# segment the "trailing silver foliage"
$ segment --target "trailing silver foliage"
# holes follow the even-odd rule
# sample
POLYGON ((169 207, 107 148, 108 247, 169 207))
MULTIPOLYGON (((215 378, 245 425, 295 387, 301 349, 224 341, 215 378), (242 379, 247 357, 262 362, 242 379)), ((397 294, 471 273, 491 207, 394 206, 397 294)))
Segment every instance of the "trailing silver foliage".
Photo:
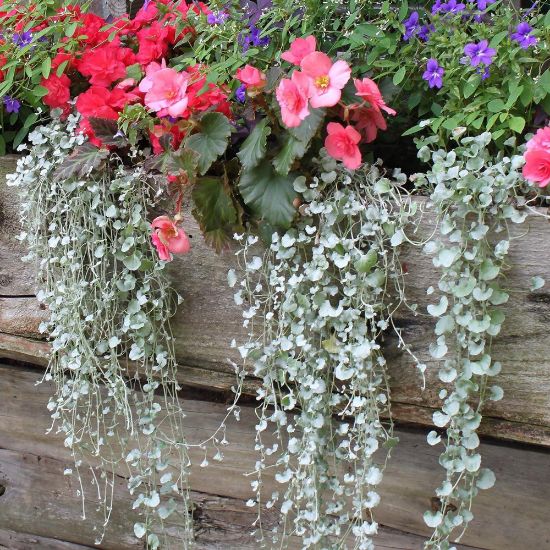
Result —
MULTIPOLYGON (((189 462, 183 431, 184 414, 177 396, 176 366, 169 320, 175 309, 176 299, 150 244, 150 227, 145 218, 154 194, 150 183, 140 170, 128 171, 113 156, 107 168, 81 179, 58 180, 54 174, 56 169, 84 137, 74 134, 77 120, 71 116, 67 122, 54 121, 30 134, 31 150, 18 161, 17 172, 9 178, 9 184, 18 186, 22 199, 23 239, 31 249, 27 260, 36 262, 39 273, 39 298, 48 308, 51 319, 40 327, 49 337, 52 348, 46 380, 54 381, 56 392, 49 402, 55 429, 65 436, 65 444, 72 452, 78 474, 85 469, 92 473, 94 498, 102 503, 104 522, 99 528, 98 543, 102 537, 111 513, 116 475, 128 477, 128 486, 142 519, 134 525, 135 535, 146 539, 148 548, 166 547, 162 526, 170 518, 171 536, 180 538, 183 549, 192 544, 192 525, 187 482, 189 462)), ((87 488, 80 484, 83 506, 87 488)))
MULTIPOLYGON (((308 187, 301 176, 294 185, 308 203, 301 208, 302 216, 295 227, 283 234, 273 233, 271 245, 262 259, 254 237, 239 237, 244 247, 237 253, 245 275, 235 295, 236 304, 244 304, 244 326, 250 329, 251 341, 238 349, 262 384, 258 394, 256 449, 259 455, 253 485, 256 497, 248 502, 249 506, 281 507, 283 521, 271 534, 274 545, 283 548, 291 535, 302 538, 303 548, 374 548, 372 538, 378 529, 372 513, 381 500, 376 488, 381 481, 386 460, 397 440, 393 435, 385 359, 380 346, 383 332, 393 326, 392 314, 404 301, 402 270, 397 250, 406 240, 404 230, 416 209, 401 188, 405 176, 397 174, 398 180, 389 180, 377 166, 366 166, 352 175, 337 166, 334 160, 324 155, 319 162, 319 174, 308 187), (264 496, 261 481, 272 474, 281 485, 281 490, 264 496)), ((257 522, 260 543, 269 547, 260 511, 257 522)), ((229 272, 230 286, 238 283, 235 272, 229 272)))
POLYGON ((428 307, 428 313, 438 320, 435 329, 437 340, 430 347, 430 355, 441 364, 439 379, 446 384, 439 395, 443 402, 442 409, 433 414, 434 425, 447 430, 443 437, 434 429, 427 437, 430 445, 444 444, 444 448, 439 461, 447 473, 445 479, 436 492, 440 502, 440 510, 425 512, 425 523, 435 530, 425 548, 444 550, 452 548, 450 540, 459 540, 472 518, 472 502, 480 489, 489 489, 495 482, 494 472, 482 467, 477 431, 482 418, 482 410, 485 402, 503 399, 503 390, 490 382, 501 371, 501 364, 491 358, 491 340, 500 333, 505 313, 498 307, 508 301, 509 296, 502 287, 502 277, 510 242, 507 223, 523 223, 527 214, 514 206, 523 200, 516 195, 523 181, 521 175, 523 156, 492 156, 489 150, 492 134, 484 133, 479 136, 461 139, 458 147, 448 152, 439 149, 432 154, 427 144, 419 150, 419 155, 424 161, 432 160, 431 170, 418 181, 432 188, 431 200, 439 218, 439 236, 425 246, 425 252, 433 256, 433 265, 442 272, 439 282, 440 300, 428 307))

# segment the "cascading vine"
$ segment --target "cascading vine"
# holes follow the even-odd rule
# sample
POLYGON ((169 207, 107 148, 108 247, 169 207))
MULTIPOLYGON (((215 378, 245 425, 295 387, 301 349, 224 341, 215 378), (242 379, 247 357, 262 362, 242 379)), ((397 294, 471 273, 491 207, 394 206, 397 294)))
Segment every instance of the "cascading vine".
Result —
MULTIPOLYGON (((253 485, 256 496, 248 505, 281 506, 283 523, 270 534, 281 548, 289 535, 301 537, 304 548, 373 548, 372 536, 378 529, 372 514, 380 499, 376 489, 382 478, 385 463, 397 439, 393 436, 386 362, 380 345, 383 332, 392 325, 392 314, 403 302, 402 271, 397 248, 406 240, 404 229, 415 209, 401 188, 404 176, 392 182, 375 166, 366 166, 353 174, 337 167, 334 160, 322 155, 318 176, 308 188, 302 176, 293 184, 307 202, 301 208, 302 216, 295 227, 282 234, 274 233, 271 245, 262 259, 258 254, 255 237, 241 237, 243 248, 237 253, 245 275, 234 297, 238 304, 244 304, 244 326, 250 329, 251 341, 239 349, 253 369, 252 374, 260 379, 256 448, 259 454, 253 485), (262 481, 274 466, 282 491, 263 497, 262 481)), ((261 514, 257 521, 261 541, 266 543, 261 514)), ((228 274, 232 287, 238 281, 234 272, 228 274)))
POLYGON ((83 177, 61 178, 59 170, 72 151, 85 138, 74 133, 78 119, 71 117, 66 121, 56 120, 30 134, 32 146, 29 153, 18 161, 17 172, 10 177, 8 183, 19 187, 22 199, 23 239, 31 249, 27 259, 38 263, 40 299, 48 307, 50 318, 40 328, 49 335, 52 348, 46 380, 52 380, 57 390, 49 403, 55 430, 63 434, 74 459, 79 478, 81 470, 89 470, 94 478, 93 487, 80 486, 84 506, 85 492, 91 489, 102 504, 104 523, 99 529, 98 542, 102 538, 112 510, 112 498, 117 474, 127 477, 129 490, 135 497, 134 506, 141 516, 134 526, 136 536, 146 539, 148 548, 166 547, 164 523, 170 518, 170 536, 179 539, 184 549, 192 545, 192 520, 188 498, 187 480, 189 461, 183 430, 183 413, 177 394, 176 366, 169 320, 175 309, 176 298, 150 243, 150 227, 145 214, 154 201, 155 189, 139 168, 129 171, 112 157, 108 168, 96 171, 91 168, 83 177))
MULTIPOLYGON (((507 230, 508 222, 522 223, 527 215, 514 206, 526 202, 517 194, 523 181, 520 170, 524 162, 521 156, 506 157, 501 153, 495 157, 490 153, 491 133, 484 133, 477 137, 463 138, 456 149, 449 152, 438 150, 432 154, 427 144, 419 150, 419 155, 424 161, 433 160, 431 169, 420 182, 432 188, 431 200, 439 220, 439 238, 426 244, 425 251, 434 256, 433 265, 441 271, 439 283, 440 301, 427 307, 428 313, 438 319, 435 330, 437 341, 430 346, 430 354, 437 361, 443 361, 438 376, 446 385, 439 394, 443 402, 442 410, 433 414, 434 425, 447 430, 443 437, 434 430, 429 433, 428 441, 432 446, 441 443, 445 446, 439 460, 446 472, 445 479, 436 491, 440 501, 440 510, 425 512, 425 522, 435 529, 425 548, 448 550, 451 546, 450 539, 459 540, 473 516, 470 508, 478 490, 491 488, 496 478, 491 470, 481 467, 480 441, 476 432, 480 424, 485 402, 501 400, 504 393, 499 386, 491 384, 491 379, 501 371, 501 364, 490 356, 492 340, 501 330, 505 315, 498 306, 508 302, 509 295, 501 286, 511 238, 507 230)), ((514 139, 507 144, 514 147, 514 139)))

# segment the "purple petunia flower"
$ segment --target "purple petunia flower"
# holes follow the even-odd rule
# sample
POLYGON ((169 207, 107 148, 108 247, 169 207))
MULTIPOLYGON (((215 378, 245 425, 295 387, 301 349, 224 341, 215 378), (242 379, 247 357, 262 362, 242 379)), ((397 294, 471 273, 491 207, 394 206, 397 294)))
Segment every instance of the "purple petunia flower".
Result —
POLYGON ((429 88, 441 88, 443 83, 443 79, 442 78, 445 72, 445 70, 441 67, 439 65, 436 59, 430 58, 427 63, 426 69, 422 77, 424 80, 428 82, 429 88))
POLYGON ((487 65, 491 64, 496 53, 495 49, 489 47, 488 40, 483 40, 478 43, 469 43, 464 48, 464 52, 470 59, 470 65, 475 67, 481 64, 487 65))
POLYGON ((237 88, 235 92, 235 96, 237 100, 241 103, 244 103, 246 98, 246 86, 243 84, 237 88))
POLYGON ((403 22, 405 27, 405 31, 403 35, 403 40, 408 41, 413 35, 417 33, 418 29, 419 16, 418 12, 415 11, 411 13, 410 17, 403 22))
POLYGON ((521 22, 516 28, 516 32, 511 35, 511 39, 519 44, 522 49, 527 49, 530 47, 535 45, 538 41, 536 37, 531 35, 532 28, 529 24, 525 22, 521 22))
POLYGON ((21 105, 21 104, 17 99, 13 98, 10 96, 5 96, 3 99, 3 103, 5 107, 7 113, 18 113, 20 109, 21 105))
POLYGON ((211 25, 220 25, 224 23, 228 18, 229 14, 225 12, 219 12, 218 14, 212 13, 208 14, 207 17, 207 22, 211 25))
POLYGON ((434 25, 430 24, 426 25, 422 25, 417 35, 419 39, 425 42, 427 42, 431 33, 435 31, 435 29, 434 25))
POLYGON ((442 6, 443 2, 440 0, 436 0, 433 5, 431 10, 433 14, 438 13, 441 11, 442 6))
POLYGON ((14 44, 21 48, 22 48, 28 45, 32 42, 32 33, 29 31, 21 33, 14 33, 12 39, 14 44))

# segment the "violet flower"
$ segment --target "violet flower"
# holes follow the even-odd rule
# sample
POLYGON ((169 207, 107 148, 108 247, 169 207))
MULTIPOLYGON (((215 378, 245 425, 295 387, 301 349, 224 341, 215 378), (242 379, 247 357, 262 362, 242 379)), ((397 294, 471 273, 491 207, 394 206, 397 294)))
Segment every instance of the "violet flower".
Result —
POLYGON ((411 13, 410 17, 403 22, 405 29, 405 31, 402 37, 404 41, 408 41, 412 36, 418 32, 418 28, 419 16, 418 12, 415 11, 411 13))
POLYGON ((495 2, 495 0, 477 0, 477 5, 478 9, 483 11, 487 9, 487 7, 495 2))
POLYGON ((466 7, 464 3, 458 3, 457 0, 449 0, 449 1, 442 4, 441 5, 441 9, 440 11, 444 13, 454 13, 454 14, 462 12, 466 7))
POLYGON ((263 47, 267 46, 270 42, 270 38, 266 36, 267 37, 260 37, 261 30, 254 25, 249 25, 249 34, 240 33, 238 38, 240 45, 241 43, 243 53, 246 53, 250 46, 251 45, 258 47, 263 47))
POLYGON ((435 26, 431 24, 427 24, 429 25, 422 25, 417 35, 419 39, 425 42, 427 42, 431 33, 435 31, 435 26))
POLYGON ((32 42, 32 33, 29 31, 21 33, 14 33, 12 39, 13 43, 19 47, 22 48, 28 45, 32 42))
POLYGON ((432 58, 427 61, 426 69, 422 77, 424 80, 428 82, 429 88, 441 88, 443 84, 443 77, 445 70, 441 67, 439 65, 436 59, 432 58))
POLYGON ((5 96, 3 99, 3 103, 5 107, 7 113, 18 113, 20 109, 21 105, 21 103, 16 99, 10 96, 5 96))
POLYGON ((244 103, 246 98, 246 86, 247 85, 243 84, 237 88, 235 92, 235 96, 237 100, 241 103, 244 103))
POLYGON ((229 15, 228 13, 224 12, 219 12, 218 14, 212 13, 208 14, 207 17, 207 22, 211 25, 222 25, 228 19, 229 15))
POLYGON ((519 44, 522 49, 527 49, 530 47, 535 45, 538 41, 536 37, 531 35, 532 28, 529 24, 525 22, 521 22, 516 28, 516 32, 511 35, 511 39, 519 44))
POLYGON ((470 59, 470 66, 476 67, 481 64, 487 65, 487 66, 491 64, 496 53, 495 49, 489 47, 488 40, 483 40, 478 43, 469 43, 464 48, 464 52, 470 59))
POLYGON ((431 12, 434 14, 438 13, 441 11, 443 2, 440 0, 436 0, 433 5, 431 9, 431 12))
POLYGON ((476 71, 480 76, 481 74, 481 79, 482 81, 485 80, 490 77, 490 71, 488 67, 477 67, 476 71))

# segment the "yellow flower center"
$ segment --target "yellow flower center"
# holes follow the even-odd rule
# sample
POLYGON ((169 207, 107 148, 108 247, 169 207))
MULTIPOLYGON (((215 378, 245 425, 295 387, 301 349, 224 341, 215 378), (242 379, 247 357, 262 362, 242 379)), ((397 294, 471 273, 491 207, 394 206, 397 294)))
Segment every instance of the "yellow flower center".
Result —
POLYGON ((324 76, 320 76, 315 79, 315 86, 320 89, 325 90, 329 87, 330 80, 328 75, 322 75, 324 76))
POLYGON ((175 98, 177 94, 176 90, 169 90, 171 91, 167 91, 165 95, 166 99, 170 100, 175 98))

